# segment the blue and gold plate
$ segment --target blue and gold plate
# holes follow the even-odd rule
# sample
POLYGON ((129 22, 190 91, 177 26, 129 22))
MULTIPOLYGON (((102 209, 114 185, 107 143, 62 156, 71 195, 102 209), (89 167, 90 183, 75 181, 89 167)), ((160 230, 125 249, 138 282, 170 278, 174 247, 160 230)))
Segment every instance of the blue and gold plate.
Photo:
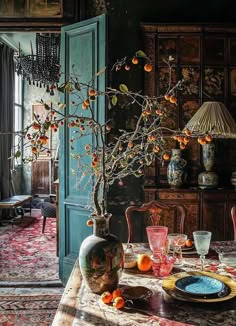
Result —
POLYGON ((212 295, 217 294, 220 292, 222 292, 225 286, 223 282, 219 280, 209 276, 199 275, 190 275, 192 276, 183 277, 176 281, 175 286, 177 289, 187 294, 201 296, 212 295))

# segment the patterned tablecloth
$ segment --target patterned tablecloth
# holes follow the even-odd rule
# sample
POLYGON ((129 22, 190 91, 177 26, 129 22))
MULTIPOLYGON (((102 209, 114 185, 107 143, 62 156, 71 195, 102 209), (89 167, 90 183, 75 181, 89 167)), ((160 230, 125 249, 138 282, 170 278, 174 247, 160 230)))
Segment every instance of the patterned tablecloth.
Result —
MULTIPOLYGON (((143 273, 134 268, 124 270, 120 283, 120 287, 133 286, 142 286, 152 290, 152 296, 146 300, 132 304, 121 310, 116 310, 110 305, 106 305, 101 301, 100 296, 94 294, 87 290, 83 282, 78 295, 76 314, 76 318, 73 324, 82 326, 95 325, 113 326, 118 325, 126 326, 147 325, 174 326, 194 325, 205 326, 211 325, 232 326, 236 326, 236 298, 226 301, 214 303, 197 303, 177 300, 167 294, 162 288, 162 280, 153 276, 152 271, 143 273)), ((236 269, 232 268, 228 269, 220 265, 218 260, 208 257, 206 261, 206 270, 226 275, 232 278, 236 281, 236 269)), ((174 268, 172 273, 176 273, 182 271, 189 271, 198 269, 200 266, 198 257, 190 254, 184 256, 184 265, 179 269, 174 268)), ((149 248, 147 244, 134 244, 133 246, 135 253, 149 252, 149 248)), ((236 248, 236 241, 225 242, 226 247, 236 248)), ((217 243, 222 246, 224 244, 219 242, 217 243)))

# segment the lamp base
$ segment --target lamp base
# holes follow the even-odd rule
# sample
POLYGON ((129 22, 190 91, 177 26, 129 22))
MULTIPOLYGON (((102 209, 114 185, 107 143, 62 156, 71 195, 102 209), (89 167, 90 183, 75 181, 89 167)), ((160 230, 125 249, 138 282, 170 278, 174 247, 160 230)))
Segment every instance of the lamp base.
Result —
POLYGON ((207 171, 200 173, 198 176, 198 182, 199 188, 204 189, 212 189, 217 188, 218 184, 218 175, 214 172, 208 172, 207 171))

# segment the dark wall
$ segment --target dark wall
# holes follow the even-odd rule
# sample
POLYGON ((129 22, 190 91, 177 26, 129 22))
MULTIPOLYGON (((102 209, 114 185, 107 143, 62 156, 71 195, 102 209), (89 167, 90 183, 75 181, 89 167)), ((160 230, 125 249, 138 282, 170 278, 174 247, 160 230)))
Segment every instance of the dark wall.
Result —
POLYGON ((104 13, 108 13, 109 31, 110 59, 115 58, 123 53, 138 47, 142 44, 139 26, 140 22, 159 23, 195 23, 199 22, 204 23, 235 23, 236 1, 212 0, 201 1, 179 0, 170 0, 166 1, 154 0, 95 0, 87 0, 86 16, 90 17, 104 13))
MULTIPOLYGON (((112 65, 116 60, 126 56, 132 56, 138 50, 143 48, 143 44, 142 35, 140 27, 140 22, 151 23, 184 23, 188 24, 195 23, 202 23, 233 24, 236 10, 236 1, 211 0, 205 1, 175 0, 162 1, 158 0, 108 0, 87 0, 86 19, 104 13, 108 15, 108 65, 112 65)), ((127 228, 124 215, 126 207, 134 203, 140 203, 144 200, 143 185, 143 180, 130 177, 129 180, 125 180, 123 188, 116 184, 110 191, 109 202, 110 205, 109 210, 113 215, 112 224, 112 232, 118 235, 122 241, 127 241, 127 228)), ((114 74, 110 74, 110 83, 114 86, 122 81, 128 85, 129 89, 136 90, 143 89, 143 71, 136 70, 134 75, 133 70, 128 73, 123 70, 114 74)), ((122 128, 126 127, 130 117, 128 112, 124 110, 119 110, 113 113, 113 119, 116 123, 115 128, 122 128)), ((142 224, 138 222, 139 226, 137 232, 142 236, 142 224)))

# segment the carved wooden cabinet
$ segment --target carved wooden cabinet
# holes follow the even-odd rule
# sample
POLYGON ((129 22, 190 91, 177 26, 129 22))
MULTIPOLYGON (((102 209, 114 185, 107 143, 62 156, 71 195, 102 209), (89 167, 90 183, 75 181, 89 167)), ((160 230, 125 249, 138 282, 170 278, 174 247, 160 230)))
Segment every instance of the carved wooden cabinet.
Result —
MULTIPOLYGON (((236 25, 229 26, 202 24, 142 24, 141 27, 143 32, 145 52, 151 60, 156 69, 145 75, 145 94, 159 96, 163 96, 168 89, 169 83, 168 69, 164 60, 173 57, 172 82, 174 86, 178 80, 185 80, 183 88, 175 92, 178 100, 176 105, 163 100, 163 104, 167 109, 167 113, 161 125, 174 129, 182 129, 195 113, 204 101, 220 101, 224 103, 234 118, 236 117, 236 25)), ((216 140, 216 162, 215 169, 219 176, 220 186, 230 186, 230 174, 236 170, 236 144, 235 140, 216 140)), ((197 183, 197 176, 202 170, 200 145, 194 139, 182 153, 182 157, 188 161, 188 178, 186 184, 188 186, 195 186, 197 183)), ((167 163, 163 166, 157 163, 147 170, 146 177, 147 185, 162 187, 167 185, 166 171, 167 163)), ((170 149, 179 145, 171 138, 168 143, 170 149)))
MULTIPOLYGON (((236 191, 229 189, 205 190, 197 189, 189 189, 149 188, 145 188, 145 202, 159 199, 167 203, 181 204, 186 208, 187 212, 185 223, 185 232, 190 238, 194 230, 204 229, 212 232, 212 240, 233 240, 233 226, 230 213, 231 208, 236 202, 236 191)), ((169 229, 169 232, 173 232, 174 224, 171 222, 169 226, 167 221, 167 225, 169 229)))

